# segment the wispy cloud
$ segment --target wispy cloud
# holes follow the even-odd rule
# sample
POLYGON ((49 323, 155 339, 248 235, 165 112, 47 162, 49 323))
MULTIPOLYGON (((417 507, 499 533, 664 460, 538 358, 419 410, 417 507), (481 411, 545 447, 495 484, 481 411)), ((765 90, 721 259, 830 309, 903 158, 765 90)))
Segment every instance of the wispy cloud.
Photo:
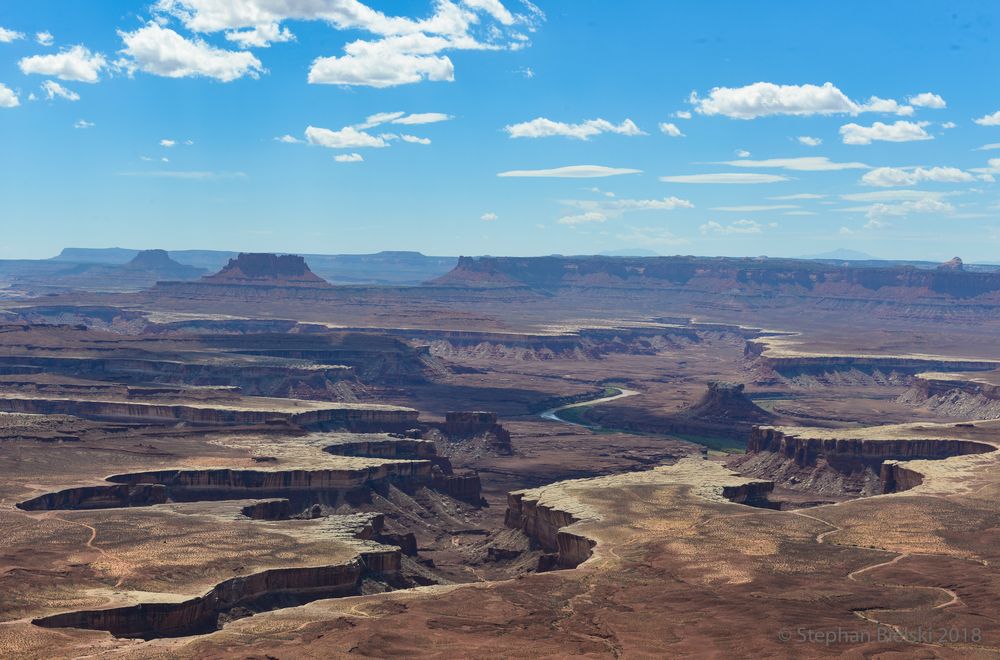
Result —
POLYGON ((594 165, 576 165, 546 169, 526 170, 512 170, 498 173, 497 177, 521 177, 570 178, 597 178, 641 173, 640 169, 616 168, 594 165))
POLYGON ((715 174, 676 175, 659 177, 661 181, 671 183, 702 184, 729 184, 736 185, 777 183, 791 180, 786 176, 755 173, 717 173, 715 174))

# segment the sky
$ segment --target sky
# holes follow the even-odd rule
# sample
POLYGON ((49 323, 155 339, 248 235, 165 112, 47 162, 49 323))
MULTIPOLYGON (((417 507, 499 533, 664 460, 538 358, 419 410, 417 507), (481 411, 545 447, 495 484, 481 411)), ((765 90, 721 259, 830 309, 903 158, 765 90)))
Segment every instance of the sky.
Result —
POLYGON ((1000 45, 1000 3, 908 0, 801 2, 590 0, 150 0, 4 0, 0 14, 0 258, 45 258, 68 246, 338 253, 415 250, 434 255, 539 255, 644 250, 666 255, 803 256, 849 248, 882 258, 1000 263, 1000 45))

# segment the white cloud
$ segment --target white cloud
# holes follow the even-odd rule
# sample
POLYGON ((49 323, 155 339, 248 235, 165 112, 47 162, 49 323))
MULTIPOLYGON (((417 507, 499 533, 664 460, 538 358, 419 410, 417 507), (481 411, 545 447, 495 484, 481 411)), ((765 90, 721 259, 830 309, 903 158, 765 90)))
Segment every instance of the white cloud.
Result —
POLYGON ((974 150, 979 151, 995 150, 1000 149, 1000 143, 989 143, 991 144, 986 144, 979 147, 974 150))
POLYGON ((54 81, 49 80, 42 83, 41 88, 46 93, 46 97, 49 101, 55 99, 56 97, 71 101, 79 101, 80 95, 66 88, 54 81))
POLYGON ((769 197, 768 199, 775 200, 816 200, 825 198, 827 195, 810 193, 799 193, 795 194, 769 197))
POLYGON ((791 211, 787 211, 782 214, 788 216, 812 216, 819 215, 815 212, 802 210, 795 210, 791 211))
POLYGON ((121 63, 131 72, 138 70, 155 75, 172 78, 196 77, 200 76, 212 78, 224 82, 229 82, 246 76, 257 78, 264 70, 260 61, 251 53, 244 51, 229 51, 212 46, 199 39, 189 40, 172 30, 150 22, 144 27, 132 32, 118 32, 126 47, 121 51, 127 58, 121 63))
POLYGON ((504 129, 511 138, 535 138, 559 136, 583 140, 587 140, 594 136, 604 133, 612 133, 630 136, 645 135, 632 120, 626 119, 620 124, 616 125, 604 119, 597 119, 587 120, 578 124, 569 124, 540 117, 530 121, 506 126, 504 129))
POLYGON ((380 136, 375 136, 349 126, 337 131, 312 126, 308 126, 305 131, 306 140, 311 144, 329 148, 341 149, 354 148, 380 148, 387 147, 388 143, 380 136))
POLYGON ((738 88, 718 87, 711 90, 708 96, 703 98, 692 92, 689 100, 698 113, 706 115, 720 115, 740 119, 750 119, 774 115, 791 115, 798 116, 844 114, 856 115, 863 112, 880 112, 904 115, 912 114, 912 107, 900 105, 896 101, 871 97, 867 103, 856 103, 830 82, 819 86, 810 84, 798 85, 779 85, 767 82, 758 82, 738 88))
POLYGON ((957 124, 954 122, 948 121, 950 122, 943 122, 941 125, 942 128, 947 129, 952 129, 957 127, 957 124))
MULTIPOLYGON (((716 234, 720 235, 737 234, 761 234, 765 226, 753 220, 743 219, 734 222, 728 225, 723 225, 715 221, 710 221, 700 226, 700 230, 702 234, 716 234)), ((769 227, 776 227, 776 223, 770 223, 769 227)))
POLYGON ((658 124, 661 132, 671 137, 683 137, 684 135, 676 125, 672 123, 662 122, 658 124))
POLYGON ((0 43, 10 43, 16 40, 23 39, 25 35, 19 32, 1 27, 0 28, 0 43))
POLYGON ((887 216, 904 217, 913 214, 949 214, 954 213, 955 209, 951 204, 931 197, 925 197, 912 201, 907 201, 897 204, 890 204, 878 203, 871 206, 867 211, 868 218, 877 221, 887 216))
POLYGON ((689 120, 692 116, 691 112, 682 110, 677 112, 673 113, 673 117, 680 119, 689 120))
POLYGON ((669 211, 681 208, 693 208, 694 206, 690 201, 676 197, 666 197, 661 199, 620 199, 588 200, 562 200, 562 204, 577 209, 583 213, 567 215, 557 221, 561 224, 578 224, 592 222, 604 222, 610 219, 617 218, 627 213, 654 211, 669 211))
POLYGON ((793 209, 798 208, 794 205, 753 205, 731 206, 714 207, 710 210, 716 211, 731 212, 753 212, 770 211, 788 209, 793 209))
POLYGON ((74 128, 79 129, 87 129, 95 127, 95 123, 85 120, 81 119, 74 123, 74 128))
POLYGON ((742 149, 738 149, 734 152, 738 157, 742 159, 744 158, 748 158, 752 155, 749 151, 742 149))
POLYGON ((880 122, 874 122, 872 126, 868 127, 852 123, 841 126, 840 133, 844 144, 853 145, 867 145, 874 141, 904 142, 934 139, 923 129, 929 122, 912 122, 900 120, 892 124, 887 124, 880 122))
POLYGON ((536 75, 533 69, 529 67, 524 67, 516 70, 515 69, 515 73, 518 73, 527 79, 531 79, 536 75))
POLYGON ((89 83, 99 82, 101 70, 107 66, 107 61, 101 53, 93 53, 81 45, 75 45, 56 54, 46 55, 37 55, 23 58, 18 62, 19 67, 24 74, 35 74, 53 76, 59 79, 89 83))
POLYGON ((20 101, 16 93, 2 83, 0 83, 0 108, 12 108, 20 106, 20 101))
POLYGON ((310 83, 386 87, 428 80, 450 81, 454 79, 454 68, 450 59, 440 54, 443 50, 519 50, 529 45, 528 36, 546 16, 531 2, 522 0, 522 13, 511 13, 500 0, 437 0, 433 16, 421 19, 387 15, 356 0, 171 0, 158 0, 154 6, 164 23, 168 16, 179 19, 189 30, 201 33, 226 32, 228 38, 259 43, 273 41, 269 37, 275 34, 285 39, 279 24, 286 20, 321 21, 337 30, 364 31, 376 36, 376 40, 356 40, 346 44, 342 57, 318 57, 313 63, 308 78, 310 83))
POLYGON ((431 140, 429 138, 425 138, 406 134, 402 134, 400 137, 404 142, 419 144, 423 145, 427 145, 431 144, 431 140))
POLYGON ((588 223, 604 223, 608 218, 604 213, 596 211, 591 211, 579 214, 563 216, 557 220, 558 224, 573 225, 588 223))
POLYGON ((845 236, 852 235, 855 233, 854 230, 850 229, 850 228, 845 226, 841 226, 838 233, 845 236))
POLYGON ((789 181, 788 177, 776 175, 753 173, 717 173, 713 174, 681 175, 660 177, 661 181, 672 183, 707 184, 762 184, 789 181))
POLYGON ((818 146, 822 144, 822 139, 820 138, 808 136, 800 136, 796 138, 798 142, 804 145, 813 147, 818 146))
POLYGON ((858 162, 848 162, 842 163, 830 161, 828 157, 799 157, 795 158, 777 158, 761 160, 746 160, 726 161, 719 164, 742 167, 779 168, 796 171, 835 171, 849 169, 868 169, 868 165, 858 162))
POLYGON ((392 119, 390 123, 405 125, 415 125, 435 123, 449 120, 453 118, 452 116, 444 113, 436 112, 428 112, 426 113, 414 113, 396 118, 392 119))
POLYGON ((280 27, 276 22, 271 24, 259 25, 246 30, 233 30, 225 32, 225 38, 240 45, 244 48, 256 47, 261 48, 267 48, 273 43, 283 43, 295 40, 295 35, 287 28, 280 27))
POLYGON ((639 169, 616 168, 594 165, 576 165, 548 169, 528 170, 514 170, 498 173, 497 177, 531 177, 574 178, 595 178, 642 173, 639 169))
POLYGON ((352 153, 348 154, 339 154, 334 156, 334 160, 337 162, 346 163, 361 162, 364 160, 362 155, 357 153, 352 153))
POLYGON ((498 220, 498 215, 493 212, 488 212, 480 216, 480 220, 487 222, 492 222, 498 220))
POLYGON ((174 140, 170 139, 161 139, 159 142, 159 146, 167 148, 173 148, 178 143, 174 140))
POLYGON ((871 202, 890 201, 909 201, 927 199, 925 198, 939 199, 956 193, 923 191, 913 190, 885 190, 860 193, 841 194, 840 198, 849 201, 871 202))
POLYGON ((1000 110, 995 112, 973 120, 975 123, 982 126, 996 126, 1000 125, 1000 110))
POLYGON ((374 41, 357 40, 344 46, 345 56, 321 57, 314 60, 308 74, 308 82, 314 84, 328 84, 382 88, 426 81, 443 81, 450 82, 454 80, 454 65, 449 57, 434 54, 448 47, 448 39, 420 34, 415 34, 374 41))
POLYGON ((42 31, 35 34, 35 40, 38 44, 46 47, 50 46, 54 44, 54 36, 50 32, 46 31, 42 31))
POLYGON ((285 135, 273 138, 277 141, 288 144, 301 144, 305 141, 286 133, 285 135))
POLYGON ((925 92, 910 97, 906 100, 913 106, 935 109, 942 109, 946 107, 946 101, 939 95, 929 92, 925 92))
POLYGON ((925 181, 954 183, 974 181, 976 177, 955 167, 937 167, 925 168, 921 167, 903 168, 881 167, 871 170, 861 177, 861 182, 866 185, 882 187, 911 186, 925 181))

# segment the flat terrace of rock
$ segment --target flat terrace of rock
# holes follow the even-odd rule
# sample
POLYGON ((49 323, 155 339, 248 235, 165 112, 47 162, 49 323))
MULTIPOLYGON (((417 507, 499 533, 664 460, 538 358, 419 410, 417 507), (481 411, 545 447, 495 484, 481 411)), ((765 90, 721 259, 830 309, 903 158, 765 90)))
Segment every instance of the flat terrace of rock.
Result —
MULTIPOLYGON (((261 614, 197 640, 151 643, 133 651, 147 657, 195 657, 220 653, 254 655, 432 655, 446 644, 450 654, 466 656, 564 656, 568 655, 690 657, 835 656, 849 651, 869 656, 913 653, 922 648, 941 657, 993 652, 1000 644, 1000 620, 984 614, 1000 596, 1000 579, 992 567, 1000 558, 998 547, 1000 476, 994 456, 963 466, 959 481, 951 468, 927 481, 932 487, 792 512, 750 507, 726 501, 762 481, 745 479, 706 459, 686 459, 673 466, 635 474, 572 481, 513 494, 508 519, 551 543, 567 564, 592 552, 577 568, 508 582, 452 588, 444 598, 440 590, 388 594, 375 598, 316 602, 304 607, 261 614), (907 629, 923 626, 977 629, 977 640, 919 647, 907 641, 878 639, 875 625, 907 629), (871 632, 870 642, 839 639, 828 646, 803 644, 780 636, 782 631, 801 629, 871 632), (503 634, 514 626, 521 632, 515 636, 503 634)), ((1000 423, 983 423, 970 428, 899 428, 870 434, 887 439, 913 436, 918 430, 931 437, 983 442, 1000 432, 1000 423)))

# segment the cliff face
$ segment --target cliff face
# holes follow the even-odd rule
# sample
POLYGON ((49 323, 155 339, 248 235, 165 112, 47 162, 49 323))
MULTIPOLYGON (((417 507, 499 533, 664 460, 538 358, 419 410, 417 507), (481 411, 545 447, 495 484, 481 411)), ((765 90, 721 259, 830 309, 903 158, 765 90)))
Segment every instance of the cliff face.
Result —
POLYGON ((563 529, 579 521, 571 513, 553 508, 540 503, 537 499, 527 497, 524 491, 508 493, 508 505, 505 517, 505 526, 518 529, 548 552, 556 556, 548 562, 540 564, 540 568, 574 568, 591 557, 596 541, 563 529))
MULTIPOLYGON (((820 482, 824 480, 818 471, 831 471, 853 479, 855 488, 862 494, 870 494, 860 482, 866 480, 865 473, 878 476, 878 492, 885 493, 908 489, 920 483, 922 479, 919 474, 905 467, 905 462, 915 460, 939 460, 957 456, 986 453, 996 450, 990 445, 979 442, 955 439, 884 439, 809 437, 798 434, 790 434, 774 427, 755 427, 748 442, 746 458, 743 463, 752 467, 755 463, 773 474, 780 471, 792 478, 786 485, 793 487, 805 481, 820 482), (774 454, 804 470, 790 472, 779 463, 754 461, 754 456, 774 454)), ((756 471, 756 476, 770 476, 756 471)))
POLYGON ((505 257, 462 257, 453 271, 430 283, 438 285, 473 287, 524 287, 548 290, 576 286, 645 287, 687 287, 704 291, 748 293, 784 292, 814 296, 839 295, 862 298, 919 298, 936 297, 962 299, 988 296, 995 302, 1000 301, 1000 273, 978 273, 952 269, 919 269, 911 267, 846 267, 805 260, 677 257, 595 257, 541 257, 527 258, 505 257))

